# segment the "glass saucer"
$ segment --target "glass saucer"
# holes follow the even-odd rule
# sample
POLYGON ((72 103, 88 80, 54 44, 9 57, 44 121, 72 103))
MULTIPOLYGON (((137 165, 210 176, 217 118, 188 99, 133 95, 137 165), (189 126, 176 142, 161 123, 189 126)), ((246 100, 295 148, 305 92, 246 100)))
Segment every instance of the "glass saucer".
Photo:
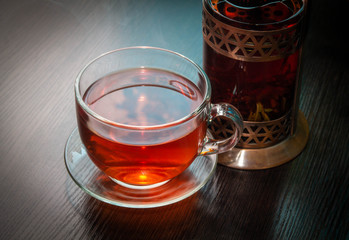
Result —
POLYGON ((95 166, 88 156, 84 147, 81 142, 77 128, 75 128, 71 134, 66 144, 65 151, 65 164, 70 175, 77 185, 90 195, 95 198, 110 204, 123 207, 136 208, 149 208, 163 206, 180 201, 190 196, 202 188, 207 182, 213 174, 216 168, 217 163, 217 159, 216 155, 204 156, 197 157, 189 167, 182 173, 161 186, 149 189, 132 189, 124 187, 116 183, 112 180, 95 166))

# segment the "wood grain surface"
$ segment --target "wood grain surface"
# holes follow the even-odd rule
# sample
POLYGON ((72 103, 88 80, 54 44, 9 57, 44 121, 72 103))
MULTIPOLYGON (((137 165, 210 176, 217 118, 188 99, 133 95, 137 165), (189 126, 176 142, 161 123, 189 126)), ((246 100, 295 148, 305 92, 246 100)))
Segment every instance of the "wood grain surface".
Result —
POLYGON ((310 136, 308 144, 300 156, 288 163, 276 168, 260 171, 242 171, 219 166, 212 180, 195 195, 176 204, 152 209, 130 209, 112 206, 94 199, 82 191, 71 179, 65 168, 63 155, 65 142, 76 125, 73 86, 73 82, 79 71, 89 60, 106 51, 127 46, 147 45, 165 48, 182 53, 201 65, 202 60, 201 1, 131 0, 16 0, 0 2, 0 155, 0 239, 349 239, 349 123, 349 53, 347 35, 349 2, 345 0, 328 1, 320 0, 310 2, 308 28, 303 50, 302 92, 300 98, 300 108, 304 113, 310 126, 310 136))

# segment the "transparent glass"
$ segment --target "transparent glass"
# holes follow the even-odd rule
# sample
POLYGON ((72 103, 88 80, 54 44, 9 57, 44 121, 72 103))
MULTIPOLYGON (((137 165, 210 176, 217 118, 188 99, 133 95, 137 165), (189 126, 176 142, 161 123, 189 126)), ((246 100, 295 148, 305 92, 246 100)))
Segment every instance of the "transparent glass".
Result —
POLYGON ((303 19, 306 1, 299 0, 271 1, 254 1, 232 0, 219 1, 215 0, 203 0, 204 16, 203 22, 204 28, 203 67, 210 79, 212 84, 213 97, 212 102, 227 102, 237 107, 241 113, 245 121, 258 122, 265 122, 278 119, 289 113, 295 105, 298 80, 301 51, 303 19))
POLYGON ((70 136, 67 142, 65 150, 65 164, 70 175, 76 184, 87 193, 91 196, 106 203, 118 206, 132 208, 150 208, 168 205, 182 200, 192 195, 202 188, 212 177, 217 164, 217 155, 198 156, 186 170, 176 177, 161 186, 145 189, 136 189, 125 187, 116 183, 96 166, 90 159, 85 150, 81 142, 79 134, 76 128, 70 136))
POLYGON ((88 156, 98 168, 114 181, 124 187, 134 189, 145 189, 157 187, 176 177, 186 170, 198 156, 223 152, 233 148, 240 139, 242 124, 242 119, 239 112, 232 106, 228 104, 210 104, 211 88, 209 80, 204 72, 198 65, 182 55, 168 50, 150 47, 131 47, 108 52, 91 61, 79 74, 75 83, 75 92, 78 128, 81 141, 85 148, 88 156), (216 116, 224 116, 233 121, 236 127, 235 133, 230 138, 222 140, 213 140, 207 132, 207 127, 216 116))

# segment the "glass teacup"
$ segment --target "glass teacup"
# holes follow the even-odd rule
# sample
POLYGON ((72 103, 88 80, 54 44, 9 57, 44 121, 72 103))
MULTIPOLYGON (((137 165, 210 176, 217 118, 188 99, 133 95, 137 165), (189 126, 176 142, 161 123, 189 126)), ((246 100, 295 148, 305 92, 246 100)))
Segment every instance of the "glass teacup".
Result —
POLYGON ((77 78, 75 84, 75 91, 78 127, 81 140, 90 158, 94 164, 113 180, 119 184, 131 188, 152 188, 163 184, 182 173, 193 161, 198 155, 214 154, 226 151, 234 147, 240 138, 242 126, 242 119, 240 113, 231 105, 225 103, 211 104, 211 88, 209 80, 205 73, 197 64, 180 54, 168 50, 150 47, 131 47, 108 52, 98 57, 85 66, 77 78), (219 140, 213 139, 207 130, 208 125, 216 116, 225 117, 234 122, 235 132, 230 138, 219 140))

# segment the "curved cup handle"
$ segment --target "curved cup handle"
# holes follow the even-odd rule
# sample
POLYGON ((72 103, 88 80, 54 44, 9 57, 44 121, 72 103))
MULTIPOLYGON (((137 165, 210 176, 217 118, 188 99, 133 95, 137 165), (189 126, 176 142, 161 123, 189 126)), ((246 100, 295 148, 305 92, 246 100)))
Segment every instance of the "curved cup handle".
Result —
POLYGON ((204 155, 222 153, 227 151, 234 147, 239 141, 243 130, 243 122, 242 117, 239 111, 233 106, 229 104, 225 103, 221 103, 217 104, 212 104, 211 114, 211 118, 209 119, 209 125, 215 117, 221 116, 229 118, 233 122, 235 126, 235 130, 234 134, 230 137, 226 139, 220 140, 216 140, 211 137, 209 131, 205 138, 203 149, 200 155, 204 155))

